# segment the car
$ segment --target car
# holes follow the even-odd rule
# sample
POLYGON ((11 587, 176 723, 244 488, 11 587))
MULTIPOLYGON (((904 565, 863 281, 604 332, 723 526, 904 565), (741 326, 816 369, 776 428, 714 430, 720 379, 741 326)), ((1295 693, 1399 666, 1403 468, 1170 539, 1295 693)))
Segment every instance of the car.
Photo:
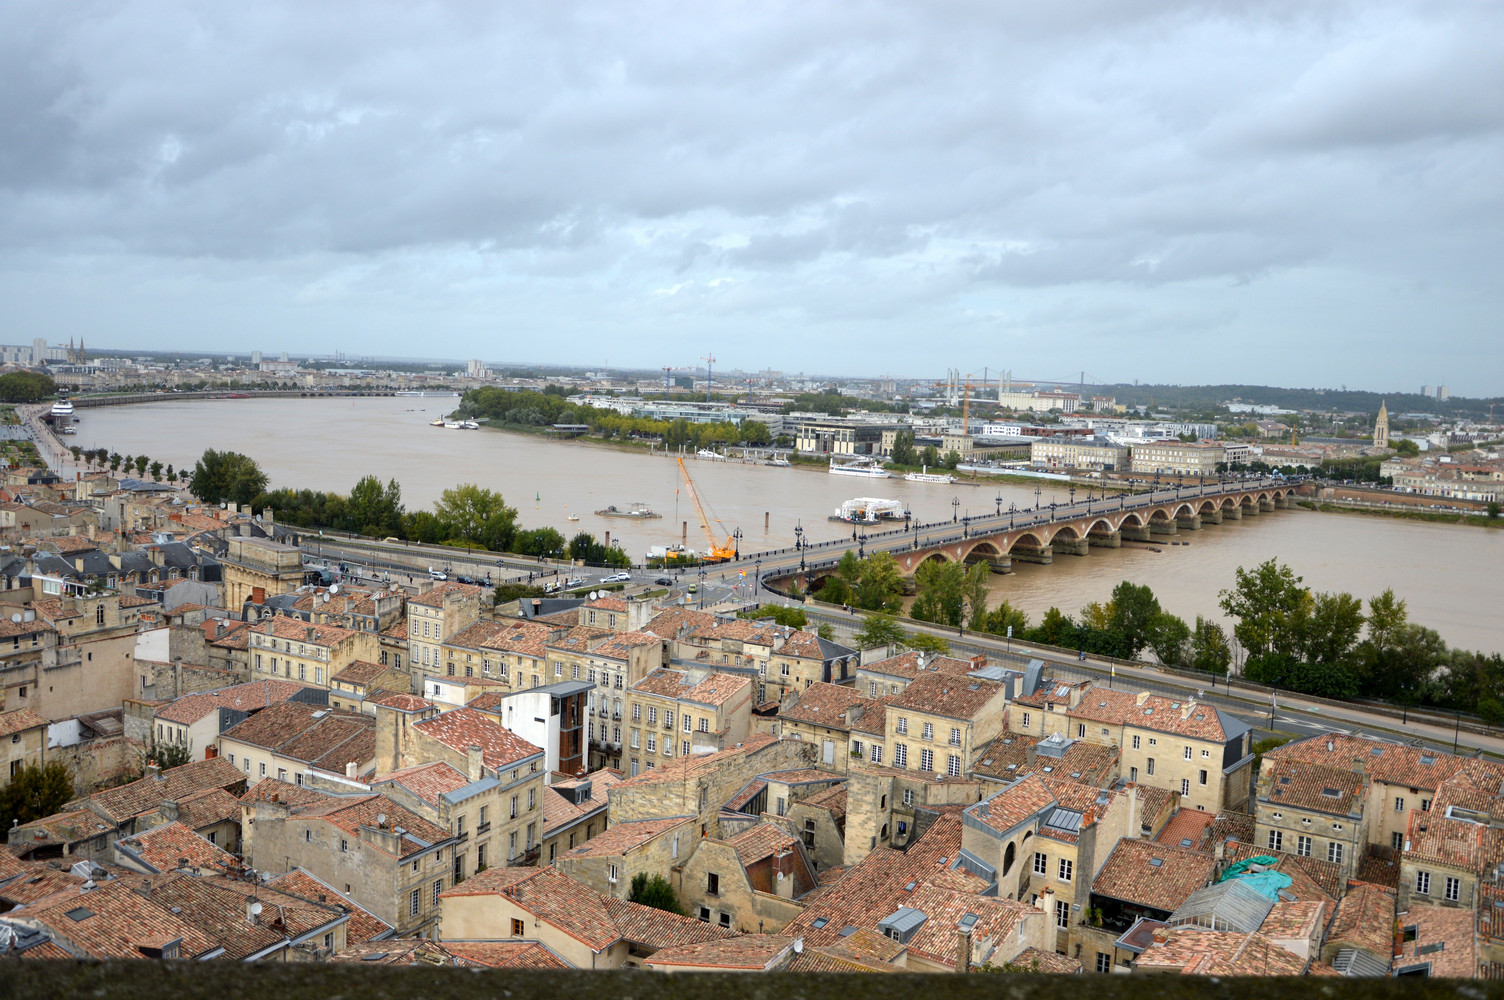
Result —
POLYGON ((448 576, 445 572, 429 567, 429 575, 432 580, 439 581, 448 581, 448 576))
POLYGON ((585 585, 585 579, 581 577, 573 577, 568 579, 564 582, 564 586, 573 588, 585 585))
POLYGON ((603 584, 623 583, 632 581, 629 573, 622 572, 601 577, 599 582, 603 584))
POLYGON ((698 588, 697 583, 691 582, 687 588, 688 593, 692 594, 697 592, 698 588))
POLYGON ((670 587, 673 585, 673 581, 669 578, 665 577, 660 577, 654 580, 654 584, 660 586, 670 587))
POLYGON ((476 585, 478 581, 471 577, 466 575, 458 575, 456 579, 458 583, 469 585, 476 585))

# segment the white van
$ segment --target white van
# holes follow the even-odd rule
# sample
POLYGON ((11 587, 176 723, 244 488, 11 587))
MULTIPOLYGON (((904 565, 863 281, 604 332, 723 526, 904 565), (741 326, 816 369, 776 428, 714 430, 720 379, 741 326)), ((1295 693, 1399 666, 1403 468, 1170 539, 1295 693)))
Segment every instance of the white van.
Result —
POLYGON ((430 567, 428 571, 431 579, 435 581, 447 581, 448 577, 446 573, 443 572, 430 567))

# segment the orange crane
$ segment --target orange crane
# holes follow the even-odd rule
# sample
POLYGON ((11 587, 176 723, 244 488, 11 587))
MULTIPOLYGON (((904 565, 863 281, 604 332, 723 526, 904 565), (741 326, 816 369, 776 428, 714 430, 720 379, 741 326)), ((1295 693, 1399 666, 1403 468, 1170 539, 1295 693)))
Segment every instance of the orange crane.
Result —
POLYGON ((702 558, 702 562, 711 563, 725 562, 737 558, 733 535, 728 534, 724 544, 718 544, 693 482, 682 457, 677 460, 689 496, 701 528, 707 541, 707 552, 702 558))

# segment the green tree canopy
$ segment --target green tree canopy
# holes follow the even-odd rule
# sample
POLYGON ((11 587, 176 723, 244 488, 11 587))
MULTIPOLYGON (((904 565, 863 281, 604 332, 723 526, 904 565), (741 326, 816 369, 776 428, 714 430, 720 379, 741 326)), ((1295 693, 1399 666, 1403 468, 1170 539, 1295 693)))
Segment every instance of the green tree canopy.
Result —
MULTIPOLYGON (((207 449, 196 463, 190 479, 190 490, 204 502, 212 504, 231 502, 249 504, 266 489, 268 479, 254 460, 247 456, 236 452, 207 449)), ((112 454, 112 469, 115 458, 112 454)))
POLYGON ((670 882, 662 874, 639 872, 633 877, 629 892, 628 901, 681 915, 685 915, 670 882))
POLYGON ((25 371, 19 371, 0 375, 0 402, 11 403, 29 403, 36 402, 56 392, 56 384, 50 376, 41 373, 25 371))
POLYGON ((28 823, 55 813, 73 797, 74 787, 71 774, 61 762, 53 761, 41 766, 31 763, 21 768, 0 791, 0 829, 10 830, 14 823, 28 823))
POLYGON ((923 632, 909 632, 905 640, 905 645, 918 652, 945 655, 950 654, 950 645, 947 638, 923 632))
POLYGON ((375 475, 367 475, 358 481, 352 489, 348 502, 347 513, 354 530, 367 535, 381 537, 401 534, 405 510, 402 503, 400 484, 392 477, 384 487, 375 475))
MULTIPOLYGON (((443 491, 434 506, 436 520, 446 529, 447 538, 479 547, 495 550, 509 549, 516 534, 517 510, 505 503, 501 494, 474 484, 466 483, 443 491)), ((563 537, 556 532, 557 544, 548 552, 532 552, 527 554, 550 554, 563 548, 563 537)))
POLYGON ((854 641, 859 649, 864 649, 901 644, 905 642, 905 632, 894 615, 879 612, 863 615, 863 626, 854 637, 854 641))
POLYGON ((1189 666, 1193 669, 1209 673, 1225 675, 1231 663, 1231 649, 1225 633, 1219 624, 1198 616, 1190 641, 1189 666))

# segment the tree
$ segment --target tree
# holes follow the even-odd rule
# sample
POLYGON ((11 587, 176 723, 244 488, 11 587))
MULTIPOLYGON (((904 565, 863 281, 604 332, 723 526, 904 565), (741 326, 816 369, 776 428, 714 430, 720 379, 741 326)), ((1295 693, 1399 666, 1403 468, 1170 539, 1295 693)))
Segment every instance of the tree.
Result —
POLYGON ((79 462, 82 455, 83 449, 77 445, 70 445, 69 450, 75 463, 79 462))
POLYGON ((989 570, 986 564, 979 563, 969 568, 961 563, 943 562, 939 560, 927 560, 918 567, 915 576, 918 593, 909 614, 913 619, 960 627, 976 606, 985 604, 985 575, 989 570))
POLYGON ((367 475, 358 481, 352 489, 347 506, 347 515, 352 528, 364 534, 379 537, 400 533, 402 528, 403 509, 400 486, 393 477, 384 487, 374 475, 367 475))
POLYGON ((1122 581, 1112 591, 1110 628, 1116 630, 1120 635, 1123 646, 1127 651, 1125 658, 1135 658, 1148 642, 1152 625, 1161 612, 1161 606, 1147 585, 1135 585, 1128 581, 1122 581))
POLYGON ((804 610, 800 608, 773 604, 775 605, 765 605, 750 611, 738 612, 738 617, 757 620, 769 619, 780 625, 798 629, 803 629, 808 623, 808 618, 804 610))
POLYGON ((57 812, 73 797, 74 787, 71 773, 61 762, 53 761, 40 766, 35 763, 28 764, 15 773, 8 784, 0 789, 0 829, 10 830, 15 823, 28 823, 57 812))
POLYGON ((122 462, 122 456, 117 452, 109 454, 109 463, 111 471, 114 472, 118 471, 122 462))
POLYGON ((1162 611, 1151 620, 1147 629, 1146 644, 1154 653, 1159 662, 1167 666, 1179 667, 1185 664, 1189 658, 1191 631, 1184 621, 1175 615, 1162 611))
POLYGON ((1251 571, 1238 566, 1235 587, 1221 592, 1219 603, 1225 613, 1238 620, 1232 631, 1252 659, 1273 652, 1293 656, 1301 645, 1298 627, 1308 608, 1309 590, 1300 586, 1302 578, 1294 575, 1290 569, 1271 558, 1251 571))
POLYGON ((1486 511, 1486 516, 1490 519, 1498 519, 1501 514, 1501 505, 1499 501, 1496 500, 1487 502, 1486 511))
MULTIPOLYGON (((436 519, 447 531, 447 537, 492 550, 510 549, 517 533, 516 525, 517 509, 507 506, 501 494, 472 484, 462 484, 442 492, 434 506, 436 519)), ((551 555, 563 549, 563 537, 554 531, 558 544, 547 551, 526 552, 537 555, 551 555)))
POLYGON ((150 459, 145 455, 138 455, 134 461, 134 465, 137 471, 137 477, 144 477, 147 469, 150 463, 150 459))
POLYGON ((918 455, 915 447, 914 434, 913 430, 901 430, 896 433, 891 453, 892 461, 900 465, 911 466, 918 463, 918 455))
POLYGON ((1193 669, 1209 673, 1226 675, 1231 662, 1231 651, 1226 635, 1221 626, 1198 615, 1190 641, 1190 659, 1189 666, 1193 669))
POLYGON ((1013 607, 1005 601, 988 613, 983 631, 1002 636, 1010 635, 1009 628, 1013 630, 1011 634, 1021 636, 1029 626, 1027 615, 1019 609, 1013 607))
POLYGON ((1300 621, 1304 657, 1308 663, 1330 666, 1346 665, 1363 627, 1362 602, 1348 593, 1324 593, 1313 596, 1308 613, 1300 621))
POLYGON ((836 638, 836 634, 833 626, 827 622, 821 622, 816 629, 816 634, 822 639, 833 642, 836 638))
POLYGON ((1045 613, 1038 626, 1030 630, 1028 635, 1023 637, 1028 641, 1071 648, 1078 628, 1070 617, 1061 612, 1059 608, 1051 606, 1045 613))
POLYGON ((928 633, 915 631, 908 633, 904 644, 917 652, 942 655, 950 654, 950 645, 946 638, 928 633))
POLYGON ((684 916, 685 914, 669 881, 661 874, 650 875, 646 872, 638 872, 633 878, 629 892, 628 901, 684 916))
POLYGON ((29 403, 36 402, 56 392, 56 384, 52 378, 44 374, 26 371, 19 371, 0 375, 0 402, 11 403, 29 403))
POLYGON ((1418 443, 1409 439, 1401 439, 1393 443, 1394 449, 1398 457, 1414 457, 1418 456, 1420 452, 1418 443))
POLYGON ((249 504, 266 489, 268 478, 254 460, 244 454, 227 451, 223 452, 207 449, 197 462, 190 478, 190 490, 204 502, 212 504, 232 502, 239 504, 249 504))
POLYGON ((143 756, 142 773, 144 777, 146 764, 152 764, 164 771, 191 762, 192 754, 187 744, 175 742, 154 742, 143 756))
POLYGON ((166 478, 169 483, 175 483, 178 479, 178 475, 171 463, 166 466, 166 478))
POLYGON ((151 474, 154 481, 160 481, 163 469, 163 463, 160 461, 153 461, 150 468, 151 474))
POLYGON ((854 641, 859 649, 893 646, 904 642, 905 634, 894 615, 878 612, 863 615, 863 627, 855 634, 854 641))
POLYGON ((901 610, 903 589, 902 572, 897 562, 889 552, 878 552, 863 560, 853 604, 865 610, 879 610, 895 613, 901 610))
POLYGON ((519 554, 548 557, 563 555, 566 543, 562 534, 552 527, 546 527, 532 530, 517 531, 513 537, 510 550, 519 554))
POLYGON ((955 470, 961 462, 961 454, 957 451, 953 449, 946 452, 942 459, 942 463, 945 468, 949 470, 955 470))

